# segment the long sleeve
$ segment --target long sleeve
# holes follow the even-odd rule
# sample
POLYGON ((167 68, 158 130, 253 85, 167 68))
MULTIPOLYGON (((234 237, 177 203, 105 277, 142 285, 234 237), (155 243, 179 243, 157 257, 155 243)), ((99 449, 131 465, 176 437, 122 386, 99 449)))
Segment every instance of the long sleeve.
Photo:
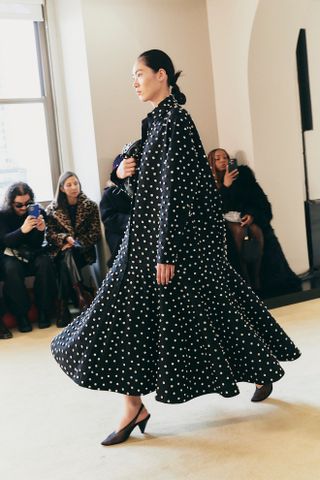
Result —
POLYGON ((245 195, 245 199, 242 211, 242 214, 250 214, 254 217, 254 221, 263 228, 269 224, 272 219, 272 213, 271 206, 265 194, 260 186, 256 180, 253 173, 249 167, 242 167, 241 174, 243 178, 243 188, 245 195))
POLYGON ((223 211, 226 212, 234 210, 240 212, 242 216, 248 214, 252 215, 254 218, 254 222, 263 228, 269 224, 272 218, 272 213, 271 206, 265 194, 260 186, 257 182, 253 172, 248 166, 239 166, 239 176, 230 187, 226 187, 223 185, 220 190, 223 206, 223 211))
POLYGON ((58 221, 55 217, 51 208, 47 208, 47 212, 46 233, 46 237, 49 244, 53 245, 61 249, 65 243, 66 239, 70 234, 58 221))
POLYGON ((117 173, 117 168, 116 168, 111 172, 110 179, 119 189, 120 189, 131 197, 133 197, 136 189, 136 185, 138 174, 138 169, 136 169, 136 171, 131 177, 127 177, 123 179, 119 179, 117 176, 116 171, 117 173))
POLYGON ((247 213, 251 213, 254 218, 256 223, 262 227, 266 226, 271 222, 272 218, 272 213, 271 206, 266 196, 260 186, 256 183, 253 193, 254 203, 253 203, 247 207, 247 213))
POLYGON ((116 173, 117 169, 116 167, 115 169, 113 169, 110 175, 110 180, 116 185, 123 190, 125 189, 124 184, 126 179, 122 179, 118 178, 116 173))
POLYGON ((225 212, 232 210, 232 205, 231 207, 232 200, 230 188, 229 188, 224 185, 223 184, 220 190, 221 198, 222 198, 223 210, 225 212))
POLYGON ((171 126, 168 127, 166 146, 167 147, 163 156, 163 164, 160 213, 159 224, 159 234, 157 254, 157 263, 175 264, 177 260, 177 251, 183 232, 186 223, 192 214, 193 203, 199 190, 197 185, 199 168, 199 157, 204 155, 201 144, 199 146, 199 137, 191 119, 185 111, 181 110, 175 110, 171 119, 171 126))
MULTIPOLYGON (((41 247, 44 239, 44 232, 40 231, 36 229, 31 230, 29 233, 25 234, 21 231, 21 227, 24 221, 24 217, 19 217, 13 213, 1 212, 0 221, 0 242, 3 248, 18 248, 23 245, 24 246, 29 246, 29 248, 36 249, 41 247)), ((44 215, 43 211, 40 212, 44 215)))
POLYGON ((0 221, 0 240, 3 247, 15 248, 22 244, 24 242, 24 238, 25 236, 22 232, 20 228, 10 232, 11 231, 8 232, 5 225, 0 221))
POLYGON ((90 202, 90 206, 87 206, 85 216, 79 227, 75 229, 75 238, 81 243, 83 247, 88 248, 95 245, 101 236, 101 226, 98 206, 94 202, 90 202))

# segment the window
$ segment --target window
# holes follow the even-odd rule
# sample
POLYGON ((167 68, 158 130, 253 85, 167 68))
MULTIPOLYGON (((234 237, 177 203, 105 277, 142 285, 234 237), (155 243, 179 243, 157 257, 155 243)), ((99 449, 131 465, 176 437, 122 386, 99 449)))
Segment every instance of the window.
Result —
POLYGON ((53 190, 59 174, 58 154, 48 64, 44 22, 30 19, 12 18, 8 19, 0 17, 0 188, 0 202, 8 186, 17 181, 22 181, 28 183, 34 191, 37 201, 50 201, 53 196, 53 190))

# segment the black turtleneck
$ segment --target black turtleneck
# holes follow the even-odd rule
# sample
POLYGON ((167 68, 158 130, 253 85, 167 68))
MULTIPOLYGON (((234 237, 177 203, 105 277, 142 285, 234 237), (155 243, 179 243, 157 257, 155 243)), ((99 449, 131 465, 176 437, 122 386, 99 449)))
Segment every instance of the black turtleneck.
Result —
MULTIPOLYGON (((32 248, 40 248, 44 239, 44 231, 40 231, 36 229, 31 230, 31 232, 25 234, 20 230, 28 214, 27 213, 23 216, 18 216, 12 209, 0 211, 0 247, 3 251, 6 247, 13 248, 17 248, 23 245, 32 248)), ((44 215, 44 211, 42 209, 40 214, 44 215)))

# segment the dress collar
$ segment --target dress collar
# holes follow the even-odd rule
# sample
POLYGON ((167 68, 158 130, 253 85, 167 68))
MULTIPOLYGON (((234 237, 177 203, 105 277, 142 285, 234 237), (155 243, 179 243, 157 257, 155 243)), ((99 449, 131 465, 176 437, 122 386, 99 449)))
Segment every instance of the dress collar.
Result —
POLYGON ((148 118, 152 119, 156 116, 160 115, 168 110, 172 108, 178 107, 179 105, 174 96, 170 94, 170 95, 163 100, 148 114, 148 118))

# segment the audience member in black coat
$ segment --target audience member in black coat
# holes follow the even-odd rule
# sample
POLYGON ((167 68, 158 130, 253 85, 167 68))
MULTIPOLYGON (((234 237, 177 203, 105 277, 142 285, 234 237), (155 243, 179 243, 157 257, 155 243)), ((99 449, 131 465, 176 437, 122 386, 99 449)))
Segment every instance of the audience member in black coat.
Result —
POLYGON ((50 326, 50 317, 56 292, 56 281, 54 267, 49 257, 42 247, 44 239, 46 225, 45 220, 45 212, 41 209, 40 214, 37 218, 28 214, 28 208, 34 201, 34 194, 32 190, 27 184, 20 182, 10 186, 7 192, 4 207, 0 212, 0 242, 3 253, 2 262, 4 285, 3 291, 6 304, 9 309, 16 317, 18 328, 21 332, 27 332, 33 330, 27 315, 31 302, 24 282, 25 276, 35 275, 34 289, 35 301, 39 311, 39 328, 45 328, 50 326))
MULTIPOLYGON (((111 253, 111 257, 108 262, 108 267, 111 267, 119 249, 130 215, 131 205, 131 200, 128 194, 117 186, 110 180, 109 180, 104 190, 102 198, 99 205, 101 217, 105 230, 105 236, 111 253)), ((117 169, 123 159, 121 155, 118 155, 113 163, 113 170, 117 169)))
POLYGON ((256 290, 265 297, 301 290, 301 281, 290 268, 271 225, 272 215, 271 205, 261 187, 257 182, 251 169, 246 166, 240 166, 232 172, 228 172, 228 161, 230 157, 224 149, 216 149, 209 153, 208 157, 211 168, 222 197, 223 207, 225 214, 227 229, 228 252, 231 263, 252 286, 256 290), (260 253, 252 264, 248 264, 244 259, 243 250, 244 238, 248 233, 257 243, 257 249, 260 253))

